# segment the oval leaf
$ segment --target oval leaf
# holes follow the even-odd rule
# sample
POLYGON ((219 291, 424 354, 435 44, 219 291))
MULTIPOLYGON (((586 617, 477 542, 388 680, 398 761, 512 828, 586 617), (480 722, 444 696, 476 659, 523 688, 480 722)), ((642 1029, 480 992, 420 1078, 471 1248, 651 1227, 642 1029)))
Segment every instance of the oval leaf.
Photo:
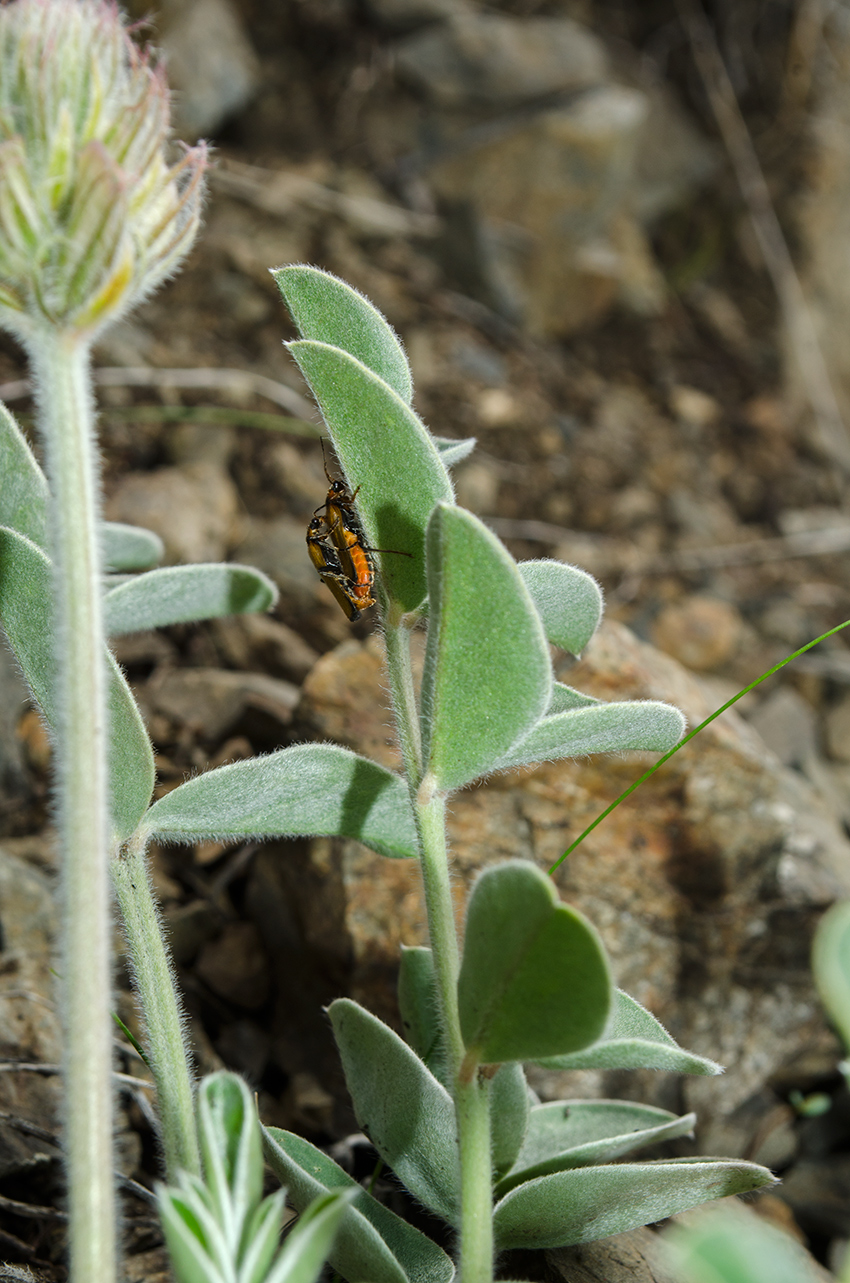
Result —
POLYGON ((353 838, 392 859, 418 856, 418 842, 406 784, 398 775, 340 746, 324 744, 296 745, 265 756, 222 766, 186 781, 157 801, 146 815, 143 830, 147 836, 178 842, 230 838, 300 836, 337 836, 353 838))
POLYGON ((578 656, 596 631, 602 615, 603 601, 601 589, 595 580, 585 571, 558 561, 542 559, 519 563, 520 572, 538 611, 548 640, 562 649, 578 656))
POLYGON ((354 1204, 346 1210, 338 1233, 328 1257, 331 1264, 349 1283, 451 1283, 455 1270, 449 1258, 435 1243, 374 1199, 324 1153, 302 1138, 276 1128, 264 1129, 266 1158, 277 1176, 287 1188, 290 1199, 297 1210, 303 1211, 315 1197, 328 1190, 356 1190, 354 1204))
POLYGON ((843 901, 834 905, 825 913, 818 926, 813 943, 812 962, 815 981, 822 1003, 839 1033, 846 1048, 850 1049, 850 901, 843 901))
POLYGON ((634 751, 668 752, 681 738, 686 725, 683 715, 676 707, 657 701, 625 701, 578 708, 544 717, 495 764, 495 770, 530 763, 580 757, 598 753, 634 751))
POLYGON ((500 1176, 510 1170, 516 1162, 527 1134, 531 1105, 528 1086, 522 1064, 509 1062, 501 1065, 492 1080, 490 1103, 491 1127, 491 1153, 493 1170, 496 1176, 500 1176))
POLYGON ((567 1171, 537 1178, 509 1192, 494 1209, 494 1229, 498 1251, 513 1248, 552 1248, 594 1240, 650 1224, 707 1201, 779 1183, 765 1167, 742 1161, 706 1158, 691 1158, 653 1162, 605 1165, 567 1171))
POLYGON ((465 1045, 484 1063, 529 1060, 579 1049, 595 1041, 604 1030, 613 996, 605 951, 594 929, 576 911, 559 902, 551 881, 531 863, 512 861, 485 871, 474 885, 468 907, 463 957, 458 985, 460 1024, 465 1045))
POLYGON ((164 543, 158 535, 146 529, 122 523, 102 522, 100 528, 104 567, 107 571, 120 572, 145 571, 157 565, 164 555, 164 543))
POLYGON ((261 572, 251 567, 234 564, 215 563, 167 567, 133 577, 107 593, 104 600, 105 621, 108 633, 113 636, 167 626, 172 624, 268 610, 275 604, 278 594, 276 586, 261 572))
POLYGON ((384 317, 368 299, 338 277, 308 265, 295 264, 271 271, 301 338, 335 346, 350 354, 391 387, 406 405, 410 405, 412 398, 412 381, 409 364, 400 340, 384 317))
POLYGON ((654 1107, 613 1100, 569 1100, 550 1103, 532 1108, 525 1142, 513 1168, 499 1184, 496 1193, 501 1195, 527 1181, 549 1173, 606 1162, 647 1145, 692 1134, 696 1119, 693 1113, 681 1116, 654 1107))
POLYGON ((714 1061, 682 1049, 655 1017, 624 991, 617 988, 608 1025, 601 1039, 586 1049, 572 1054, 544 1059, 538 1063, 549 1069, 631 1069, 646 1068, 701 1075, 716 1075, 723 1072, 723 1067, 714 1061))
POLYGON ((47 508, 49 493, 46 478, 17 423, 4 404, 0 401, 0 526, 6 526, 27 537, 42 549, 47 549, 47 508))
POLYGON ((486 772, 539 720, 549 703, 552 684, 548 645, 538 616, 513 559, 493 534, 473 515, 460 508, 441 505, 435 509, 428 528, 429 629, 422 689, 423 755, 439 791, 458 789, 486 772))
POLYGON ((413 1050, 443 1085, 447 1087, 445 1042, 440 1022, 438 993, 431 949, 424 947, 409 947, 402 945, 398 981, 398 1002, 404 1036, 413 1050))
MULTIPOLYGON (((45 554, 36 544, 14 531, 0 527, 0 617, 25 677, 48 722, 56 726, 55 683, 51 639, 53 635, 52 610, 52 566, 45 554)), ((139 711, 125 680, 112 657, 106 653, 104 658, 108 665, 109 759, 111 818, 117 840, 124 841, 133 834, 150 801, 155 775, 152 749, 139 711)))
POLYGON ((423 547, 428 519, 435 504, 453 499, 451 482, 430 435, 416 415, 388 384, 348 353, 322 343, 299 341, 289 346, 315 396, 333 438, 334 445, 349 486, 359 490, 356 503, 370 547, 391 551, 377 555, 381 586, 400 611, 414 611, 421 606, 426 593, 423 547))
POLYGON ((451 1097, 418 1057, 390 1028, 350 999, 335 1000, 328 1009, 358 1123, 366 1133, 381 1156, 412 1193, 451 1224, 458 1225, 460 1188, 455 1112, 451 1097))

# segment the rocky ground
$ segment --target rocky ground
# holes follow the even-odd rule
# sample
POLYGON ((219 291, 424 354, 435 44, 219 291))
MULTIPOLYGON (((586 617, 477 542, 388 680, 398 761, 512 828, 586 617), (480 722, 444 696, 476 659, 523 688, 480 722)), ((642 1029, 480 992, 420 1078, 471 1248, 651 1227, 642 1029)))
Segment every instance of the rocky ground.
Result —
MULTIPOLYGON (((817 433, 799 363, 674 3, 515 2, 479 9, 453 0, 307 0, 270 4, 202 0, 165 9, 164 26, 185 134, 206 134, 216 145, 205 229, 183 273, 100 345, 101 405, 107 516, 157 530, 172 562, 233 558, 265 569, 282 591, 275 613, 122 638, 117 648, 155 740, 161 793, 191 772, 307 738, 333 738, 395 765, 373 619, 350 628, 305 557, 304 525, 325 491, 317 422, 282 342, 293 333, 267 268, 307 260, 344 276, 383 309, 408 346, 421 416, 439 436, 478 437, 478 449, 457 471, 458 500, 487 520, 518 557, 556 556, 589 568, 606 588, 606 625, 568 681, 605 698, 646 696, 679 702, 693 724, 783 656, 848 617, 850 525, 846 463, 817 433), (205 370, 196 386, 176 371, 205 370)), ((830 1264, 850 1234, 850 1105, 837 1068, 842 1051, 823 1020, 807 969, 810 935, 824 906, 850 892, 850 651, 839 635, 747 696, 599 829, 561 871, 560 889, 599 925, 621 984, 655 1011, 681 1041, 729 1066, 724 1079, 683 1082, 663 1074, 538 1076, 540 1096, 617 1094, 699 1111, 698 1152, 746 1155, 774 1167, 785 1183, 761 1205, 830 1264)), ((393 1022, 397 946, 424 938, 416 871, 346 844, 319 842, 155 850, 154 871, 192 1023, 200 1070, 233 1065, 258 1089, 262 1116, 364 1164, 321 1005, 348 992, 393 1022)), ((48 1280, 62 1278, 62 1191, 56 1144, 59 1043, 52 982, 54 915, 48 742, 6 655, 0 650, 0 1045, 0 1256, 48 1280)), ((814 5, 716 4, 711 21, 812 304, 836 394, 845 412, 841 231, 847 36, 814 5)), ((521 854, 546 866, 644 766, 639 756, 515 771, 456 797, 452 818, 459 898, 484 861, 521 854)), ((157 1168, 148 1094, 130 1082, 121 1094, 121 1171, 147 1189, 157 1168)), ((153 1280, 164 1270, 154 1216, 139 1192, 127 1189, 128 1279, 153 1280)), ((25 426, 32 422, 20 352, 0 339, 0 384, 25 426)), ((118 1013, 137 1027, 125 971, 119 970, 118 1013)), ((138 1078, 142 1068, 122 1043, 125 1071, 138 1078)))

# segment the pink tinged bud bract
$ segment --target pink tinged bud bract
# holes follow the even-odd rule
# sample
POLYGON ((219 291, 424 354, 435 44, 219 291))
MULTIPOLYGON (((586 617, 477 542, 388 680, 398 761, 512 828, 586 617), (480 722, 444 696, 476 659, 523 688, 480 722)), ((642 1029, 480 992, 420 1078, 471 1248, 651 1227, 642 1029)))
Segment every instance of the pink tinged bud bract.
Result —
POLYGON ((169 100, 165 76, 150 52, 133 45, 116 5, 106 0, 13 0, 0 6, 0 323, 25 340, 45 324, 91 336, 148 294, 173 271, 189 249, 197 231, 203 198, 206 154, 203 144, 170 157, 169 100))

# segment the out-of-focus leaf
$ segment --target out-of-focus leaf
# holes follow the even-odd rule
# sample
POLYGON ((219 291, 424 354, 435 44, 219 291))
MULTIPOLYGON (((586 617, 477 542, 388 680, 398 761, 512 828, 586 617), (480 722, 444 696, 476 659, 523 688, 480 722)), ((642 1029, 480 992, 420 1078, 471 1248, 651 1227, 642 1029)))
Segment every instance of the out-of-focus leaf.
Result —
POLYGON ((833 905, 820 920, 813 943, 812 963, 815 982, 825 1009, 840 1034, 845 1047, 850 1051, 850 901, 842 901, 833 905))
POLYGON ((102 522, 100 529, 104 568, 111 572, 123 572, 146 571, 157 565, 164 555, 164 544, 160 537, 153 532, 143 528, 122 523, 102 522))
POLYGON ((6 526, 25 536, 43 550, 47 550, 47 507, 49 495, 47 481, 18 425, 4 404, 0 401, 0 526, 6 526))
MULTIPOLYGON (((0 617, 25 677, 50 726, 56 727, 55 675, 51 641, 53 634, 52 609, 52 568, 47 556, 37 545, 22 535, 7 528, 0 528, 0 617)), ((132 835, 148 806, 154 783, 153 753, 137 706, 121 673, 111 656, 105 655, 104 660, 108 667, 109 751, 111 816, 116 838, 123 841, 132 835)))

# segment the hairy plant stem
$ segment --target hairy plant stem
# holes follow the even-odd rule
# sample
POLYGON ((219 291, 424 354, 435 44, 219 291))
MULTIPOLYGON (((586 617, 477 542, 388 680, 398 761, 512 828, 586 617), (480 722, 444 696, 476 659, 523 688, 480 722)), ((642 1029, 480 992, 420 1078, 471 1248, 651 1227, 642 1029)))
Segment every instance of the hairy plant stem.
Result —
POLYGON ((193 1084, 179 998, 169 954, 164 938, 142 843, 133 841, 112 862, 112 875, 131 958, 135 983, 147 1033, 146 1048, 156 1082, 161 1136, 168 1180, 174 1183, 179 1168, 200 1176, 201 1167, 194 1106, 193 1084))
POLYGON ((429 789, 421 777, 421 746, 408 640, 392 636, 405 630, 386 626, 388 667, 396 717, 421 847, 420 861, 442 1023, 446 1040, 457 1121, 461 1184, 460 1283, 493 1283, 493 1250, 489 1081, 482 1081, 475 1067, 471 1077, 463 1071, 465 1050, 460 1027, 457 991, 460 959, 451 888, 445 821, 445 798, 429 789))
POLYGON ((55 763, 55 794, 62 876, 62 1003, 65 1075, 65 1148, 68 1183, 71 1280, 77 1283, 113 1283, 116 1271, 113 1140, 111 981, 111 922, 109 877, 106 676, 98 537, 99 481, 88 343, 76 335, 45 327, 28 344, 36 391, 38 418, 51 490, 52 550, 54 569, 54 644, 57 717, 55 763))

